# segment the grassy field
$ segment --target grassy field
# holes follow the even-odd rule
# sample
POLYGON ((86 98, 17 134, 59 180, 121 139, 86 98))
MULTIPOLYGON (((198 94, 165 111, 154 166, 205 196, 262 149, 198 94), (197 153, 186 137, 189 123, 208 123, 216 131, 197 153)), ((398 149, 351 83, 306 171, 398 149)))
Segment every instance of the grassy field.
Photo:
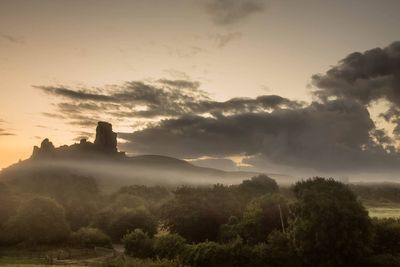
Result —
POLYGON ((113 251, 109 249, 99 249, 94 250, 82 249, 54 249, 38 248, 33 251, 32 250, 28 250, 12 248, 13 249, 0 249, 0 266, 15 267, 39 267, 58 266, 63 265, 71 267, 95 266, 99 266, 106 260, 115 256, 113 251), (51 257, 51 262, 48 258, 51 257))
MULTIPOLYGON (((14 264, 1 264, 1 266, 6 267, 45 267, 58 266, 58 267, 61 265, 45 265, 29 264, 20 264, 16 263, 14 264)), ((68 267, 84 267, 84 265, 68 265, 68 267)))
POLYGON ((368 209, 370 217, 385 218, 400 218, 400 207, 369 207, 368 209))

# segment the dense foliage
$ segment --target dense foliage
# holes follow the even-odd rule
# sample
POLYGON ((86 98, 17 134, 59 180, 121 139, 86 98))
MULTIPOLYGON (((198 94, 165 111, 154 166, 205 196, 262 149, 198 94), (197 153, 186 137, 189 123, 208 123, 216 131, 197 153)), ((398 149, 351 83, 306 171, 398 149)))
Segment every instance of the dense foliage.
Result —
POLYGON ((37 177, 32 181, 21 180, 0 184, 0 245, 14 246, 22 244, 28 246, 44 245, 71 246, 79 248, 111 247, 113 243, 124 244, 127 259, 115 262, 115 266, 142 266, 243 267, 285 267, 400 266, 400 221, 392 219, 370 219, 356 192, 361 194, 363 199, 378 201, 382 192, 390 192, 387 197, 396 201, 396 189, 366 189, 360 186, 348 186, 334 180, 316 177, 299 182, 288 188, 280 189, 274 180, 264 175, 259 175, 235 185, 221 185, 194 187, 183 186, 176 188, 153 187, 136 185, 127 186, 109 195, 100 193, 95 182, 90 177, 56 178, 49 182, 49 177, 42 178, 37 177))

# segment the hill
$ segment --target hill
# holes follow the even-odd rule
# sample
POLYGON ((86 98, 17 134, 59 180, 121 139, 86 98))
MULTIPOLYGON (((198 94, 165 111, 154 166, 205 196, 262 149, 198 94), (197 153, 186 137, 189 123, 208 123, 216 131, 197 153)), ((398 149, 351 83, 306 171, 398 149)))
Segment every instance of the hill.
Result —
POLYGON ((94 178, 102 190, 108 191, 117 189, 121 186, 133 184, 156 185, 169 185, 174 186, 180 184, 204 185, 217 183, 230 184, 238 183, 257 174, 253 172, 228 172, 216 169, 200 167, 183 160, 160 155, 152 155, 128 156, 123 152, 117 150, 117 135, 112 129, 112 125, 106 122, 99 122, 96 131, 96 138, 93 144, 84 139, 78 143, 69 146, 65 145, 57 148, 46 138, 39 147, 35 146, 31 157, 2 170, 0 174, 0 181, 8 183, 26 183, 26 180, 74 177, 78 176, 94 178))

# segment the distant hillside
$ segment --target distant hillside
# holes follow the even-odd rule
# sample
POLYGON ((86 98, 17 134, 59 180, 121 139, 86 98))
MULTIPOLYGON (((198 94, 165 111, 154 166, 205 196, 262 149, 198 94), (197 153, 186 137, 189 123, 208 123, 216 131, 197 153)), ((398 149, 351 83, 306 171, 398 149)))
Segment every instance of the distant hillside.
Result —
POLYGON ((15 183, 29 179, 46 179, 60 177, 74 177, 78 176, 95 178, 103 191, 114 190, 124 185, 137 184, 156 185, 171 185, 186 184, 199 185, 219 183, 234 184, 257 174, 253 172, 228 172, 220 170, 195 166, 186 161, 170 157, 158 155, 145 155, 130 157, 117 150, 117 134, 112 131, 112 125, 105 122, 99 122, 96 131, 96 138, 93 144, 83 139, 80 143, 69 146, 63 146, 56 148, 47 138, 42 142, 40 147, 34 147, 31 158, 13 165, 1 171, 0 176, 0 181, 15 183))

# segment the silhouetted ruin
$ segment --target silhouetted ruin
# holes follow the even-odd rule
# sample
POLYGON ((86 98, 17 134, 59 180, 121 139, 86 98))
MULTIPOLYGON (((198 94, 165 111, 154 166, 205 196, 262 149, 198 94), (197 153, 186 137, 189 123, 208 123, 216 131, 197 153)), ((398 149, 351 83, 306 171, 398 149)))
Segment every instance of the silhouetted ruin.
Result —
POLYGON ((112 124, 111 124, 107 122, 99 122, 97 127, 96 130, 96 138, 94 142, 94 145, 100 149, 109 152, 113 152, 113 153, 117 152, 117 135, 112 129, 112 124))
POLYGON ((47 138, 43 140, 40 147, 35 146, 31 158, 36 159, 73 157, 91 156, 92 158, 94 155, 119 156, 123 156, 126 154, 123 152, 118 152, 117 145, 117 133, 113 132, 112 124, 105 122, 99 122, 96 131, 96 137, 94 143, 90 142, 85 139, 80 140, 80 144, 74 144, 70 146, 65 145, 57 148, 55 148, 51 141, 47 138))
POLYGON ((34 146, 32 157, 36 158, 39 157, 47 157, 52 156, 55 154, 56 150, 52 142, 50 142, 48 138, 47 138, 42 141, 40 148, 38 146, 34 146))

